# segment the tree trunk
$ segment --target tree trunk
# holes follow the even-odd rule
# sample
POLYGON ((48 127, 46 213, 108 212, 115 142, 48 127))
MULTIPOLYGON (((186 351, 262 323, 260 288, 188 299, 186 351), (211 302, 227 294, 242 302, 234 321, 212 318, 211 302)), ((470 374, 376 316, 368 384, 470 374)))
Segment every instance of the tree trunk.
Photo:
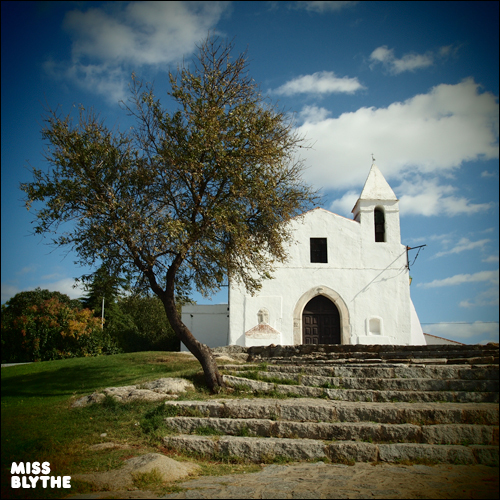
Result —
POLYGON ((219 372, 218 368, 210 348, 206 345, 198 341, 184 324, 179 315, 175 302, 175 265, 172 265, 167 274, 167 284, 165 292, 160 297, 164 306, 167 317, 174 331, 181 341, 198 360, 203 368, 206 384, 212 393, 219 393, 221 388, 226 387, 222 376, 219 372))
POLYGON ((169 321, 173 329, 179 338, 186 346, 189 350, 198 360, 203 368, 206 384, 212 393, 219 393, 221 388, 225 386, 222 376, 219 372, 217 365, 210 349, 207 345, 203 344, 197 340, 190 331, 183 323, 180 318, 173 298, 165 297, 163 304, 169 321))

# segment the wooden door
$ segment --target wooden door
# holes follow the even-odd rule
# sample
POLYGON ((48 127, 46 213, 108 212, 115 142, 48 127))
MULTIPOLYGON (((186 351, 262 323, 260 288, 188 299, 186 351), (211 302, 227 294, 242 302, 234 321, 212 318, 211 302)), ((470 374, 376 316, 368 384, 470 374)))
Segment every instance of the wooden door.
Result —
POLYGON ((333 302, 326 297, 322 296, 315 297, 305 306, 302 317, 303 341, 304 344, 340 344, 340 317, 338 309, 333 302))

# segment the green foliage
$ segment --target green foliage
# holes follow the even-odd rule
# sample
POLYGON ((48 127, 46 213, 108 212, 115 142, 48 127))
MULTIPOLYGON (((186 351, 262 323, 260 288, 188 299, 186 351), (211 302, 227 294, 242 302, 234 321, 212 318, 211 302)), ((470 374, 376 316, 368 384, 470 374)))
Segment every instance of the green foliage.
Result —
POLYGON ((163 486, 163 478, 161 474, 158 469, 155 468, 150 471, 142 473, 137 473, 133 475, 133 481, 135 487, 141 490, 146 490, 157 489, 163 486))
POLYGON ((256 434, 249 429, 248 426, 244 425, 239 430, 237 435, 243 437, 256 437, 256 434))
POLYGON ((100 321, 92 316, 92 311, 82 308, 78 301, 71 301, 69 297, 58 292, 50 292, 46 290, 37 289, 32 292, 22 292, 11 299, 2 307, 1 339, 2 347, 2 360, 9 362, 41 361, 74 357, 91 356, 102 354, 110 354, 120 352, 109 335, 101 329, 100 321))
POLYGON ((27 208, 38 201, 44 204, 36 213, 35 234, 55 234, 54 245, 73 247, 83 264, 94 266, 101 262, 118 273, 134 275, 145 282, 160 297, 165 290, 165 276, 170 269, 178 293, 185 293, 193 283, 204 294, 219 289, 228 275, 243 282, 251 290, 258 288, 260 280, 268 277, 272 261, 286 259, 286 246, 292 236, 285 223, 317 202, 316 194, 301 181, 302 163, 296 159, 299 147, 305 147, 303 139, 297 136, 289 114, 266 102, 248 72, 246 54, 231 58, 232 45, 210 37, 200 45, 194 66, 181 68, 177 74, 169 73, 171 97, 177 105, 176 109, 166 110, 154 95, 153 88, 133 76, 130 105, 123 105, 137 120, 137 126, 123 133, 108 128, 95 112, 81 107, 76 124, 71 116, 60 116, 59 111, 49 110, 41 133, 48 144, 46 159, 52 167, 48 172, 33 168, 33 181, 21 184, 27 208), (58 235, 58 226, 66 222, 74 224, 58 235))
POLYGON ((165 430, 165 418, 177 416, 179 413, 178 407, 163 403, 146 413, 140 423, 141 429, 146 435, 155 436, 160 431, 165 430))
POLYGON ((343 388, 339 385, 337 385, 329 381, 328 381, 319 385, 319 387, 329 389, 341 389, 343 388))
POLYGON ((104 329, 111 331, 125 328, 129 326, 130 320, 118 305, 117 301, 123 291, 127 289, 127 280, 123 279, 116 275, 109 269, 105 265, 101 265, 95 273, 89 277, 83 279, 87 293, 85 297, 81 299, 82 304, 87 308, 93 310, 96 317, 102 318, 103 298, 104 300, 104 329))
POLYGON ((198 435, 207 436, 221 436, 225 433, 221 431, 209 426, 200 426, 196 428, 194 433, 198 435))
POLYGON ((160 299, 136 292, 130 295, 124 295, 129 288, 127 280, 118 277, 103 265, 93 275, 85 277, 83 281, 87 282, 87 294, 82 300, 83 305, 94 311, 95 317, 102 318, 102 306, 104 297, 104 329, 117 343, 124 352, 133 352, 159 350, 166 351, 180 351, 180 343, 167 318, 164 307, 160 299))
MULTIPOLYGON (((140 422, 144 415, 160 404, 153 402, 136 401, 129 403, 117 402, 111 398, 103 404, 97 404, 82 408, 71 408, 70 403, 75 399, 110 386, 135 385, 162 377, 183 377, 200 369, 199 362, 176 353, 161 352, 143 352, 139 353, 55 360, 3 368, 1 372, 2 432, 0 452, 2 464, 9 464, 1 474, 2 498, 61 498, 61 490, 39 487, 28 490, 10 488, 10 463, 15 462, 31 462, 35 460, 49 461, 54 476, 100 471, 121 467, 124 460, 136 453, 163 452, 162 441, 156 440, 153 448, 150 436, 144 434, 136 423, 140 422), (98 451, 88 449, 90 445, 110 440, 125 447, 98 451), (98 437, 103 431, 108 434, 106 438, 98 437)), ((76 481, 71 480, 72 488, 63 494, 90 493, 78 489, 76 481)), ((159 431, 158 437, 165 436, 159 431)))
POLYGON ((200 45, 193 66, 183 65, 176 74, 169 72, 170 89, 167 93, 175 104, 167 110, 155 96, 153 87, 132 76, 130 104, 124 104, 125 110, 138 123, 124 132, 109 128, 94 110, 80 106, 78 119, 49 109, 43 121, 42 136, 48 143, 45 158, 51 167, 46 171, 33 167, 33 181, 21 184, 27 210, 37 203, 34 234, 53 235, 53 245, 74 249, 82 266, 96 267, 102 264, 116 276, 130 276, 153 291, 161 300, 175 332, 202 363, 209 388, 216 392, 224 384, 209 349, 197 342, 181 320, 176 301, 189 295, 193 286, 205 296, 217 291, 230 279, 233 284, 243 284, 250 293, 260 289, 262 280, 272 278, 273 263, 285 261, 293 235, 289 221, 317 203, 317 194, 301 180, 303 165, 298 149, 306 147, 303 138, 298 136, 288 113, 267 102, 249 74, 246 53, 232 58, 232 45, 210 36, 200 45))
MULTIPOLYGON (((20 316, 31 306, 38 306, 47 300, 54 298, 56 298, 60 303, 68 305, 74 308, 81 308, 80 300, 71 300, 68 295, 55 291, 51 291, 38 287, 34 290, 20 292, 6 302, 5 307, 6 305, 5 313, 12 317, 20 316)), ((2 309, 2 316, 4 315, 4 311, 2 309)))
POLYGON ((170 351, 180 351, 180 343, 167 318, 164 307, 161 301, 158 297, 153 297, 137 294, 127 296, 121 297, 117 302, 117 306, 121 312, 123 318, 127 318, 127 324, 113 330, 112 334, 119 344, 122 349, 126 352, 151 351, 155 350, 170 351))

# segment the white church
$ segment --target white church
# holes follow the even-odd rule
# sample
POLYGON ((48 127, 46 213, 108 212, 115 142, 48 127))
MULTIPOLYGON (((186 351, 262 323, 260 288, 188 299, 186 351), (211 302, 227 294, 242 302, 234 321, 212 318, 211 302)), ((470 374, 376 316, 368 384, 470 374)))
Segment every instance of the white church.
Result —
POLYGON ((249 346, 264 345, 331 344, 369 344, 426 345, 426 340, 410 296, 410 285, 407 250, 401 243, 398 199, 377 166, 373 164, 360 196, 352 211, 353 218, 349 219, 321 208, 316 208, 291 221, 297 243, 290 247, 287 263, 275 265, 274 279, 264 281, 258 294, 251 296, 243 288, 229 285, 228 304, 216 305, 185 305, 182 310, 182 320, 198 340, 212 347, 231 345, 249 346))

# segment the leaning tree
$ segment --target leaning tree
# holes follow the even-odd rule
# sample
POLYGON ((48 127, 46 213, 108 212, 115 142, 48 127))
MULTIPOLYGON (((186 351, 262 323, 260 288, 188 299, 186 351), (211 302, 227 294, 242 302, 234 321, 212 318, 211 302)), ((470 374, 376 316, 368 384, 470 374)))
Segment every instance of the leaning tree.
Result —
POLYGON ((165 109, 153 92, 153 86, 132 76, 131 96, 122 108, 136 120, 136 126, 125 133, 108 128, 95 112, 81 107, 77 121, 50 108, 44 117, 42 136, 49 144, 45 156, 50 166, 49 170, 33 169, 33 181, 21 184, 28 210, 34 202, 44 202, 36 212, 35 234, 52 235, 53 244, 75 250, 80 264, 95 267, 103 264, 117 274, 134 275, 143 282, 161 299, 170 324, 180 339, 201 363, 208 387, 216 393, 224 384, 210 349, 196 339, 182 321, 175 303, 179 296, 186 296, 193 286, 205 296, 217 291, 226 280, 244 285, 249 292, 254 293, 263 279, 269 278, 273 263, 285 260, 291 235, 287 221, 307 209, 316 201, 316 193, 301 180, 303 165, 297 158, 298 148, 304 147, 303 139, 297 135, 289 115, 267 101, 249 75, 246 53, 231 58, 233 45, 209 36, 199 47, 192 65, 182 64, 175 73, 169 72, 171 110, 165 109))

